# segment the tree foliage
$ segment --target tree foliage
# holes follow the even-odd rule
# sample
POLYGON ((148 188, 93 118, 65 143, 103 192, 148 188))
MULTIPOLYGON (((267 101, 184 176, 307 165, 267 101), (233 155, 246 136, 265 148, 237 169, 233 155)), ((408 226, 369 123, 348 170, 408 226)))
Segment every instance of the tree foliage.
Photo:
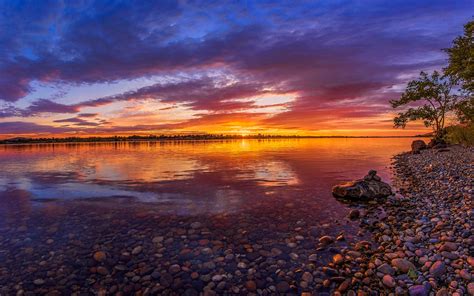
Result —
POLYGON ((456 38, 453 42, 452 47, 445 50, 449 56, 449 64, 444 70, 447 75, 460 86, 462 93, 459 101, 455 108, 456 114, 460 122, 464 124, 473 124, 474 120, 474 39, 473 35, 474 29, 474 21, 470 21, 464 27, 464 35, 456 38))
POLYGON ((437 137, 441 137, 445 126, 446 115, 453 109, 456 103, 456 95, 452 94, 452 90, 454 82, 436 71, 430 75, 422 71, 419 78, 409 82, 405 91, 398 100, 391 100, 390 102, 393 108, 397 108, 410 105, 413 106, 402 112, 398 113, 394 120, 395 127, 405 128, 409 121, 422 120, 426 127, 432 127, 437 137))
POLYGON ((464 35, 458 37, 454 40, 451 48, 445 49, 449 57, 449 64, 444 70, 446 75, 450 76, 453 79, 460 84, 461 87, 471 98, 474 91, 474 39, 473 35, 474 29, 474 21, 469 21, 464 27, 464 35))
POLYGON ((464 124, 468 124, 472 125, 474 122, 474 96, 470 96, 470 97, 464 99, 457 103, 455 107, 455 111, 458 119, 460 123, 464 124))

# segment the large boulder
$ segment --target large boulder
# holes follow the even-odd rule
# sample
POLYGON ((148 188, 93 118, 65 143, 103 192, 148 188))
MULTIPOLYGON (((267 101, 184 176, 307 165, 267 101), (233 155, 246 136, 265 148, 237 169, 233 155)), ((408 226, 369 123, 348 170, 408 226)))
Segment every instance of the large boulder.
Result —
POLYGON ((411 145, 412 150, 412 153, 416 154, 421 152, 420 151, 427 148, 427 147, 426 143, 422 140, 414 140, 411 145))
POLYGON ((335 197, 356 200, 372 199, 377 198, 386 197, 392 194, 392 190, 389 184, 382 181, 380 177, 375 174, 378 173, 374 170, 369 170, 368 175, 361 179, 337 185, 332 188, 332 192, 335 197))

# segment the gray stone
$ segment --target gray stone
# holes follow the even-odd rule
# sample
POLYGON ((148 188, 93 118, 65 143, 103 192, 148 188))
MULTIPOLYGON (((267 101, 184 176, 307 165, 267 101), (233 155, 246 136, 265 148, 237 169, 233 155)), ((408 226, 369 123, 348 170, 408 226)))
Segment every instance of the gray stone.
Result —
POLYGON ((386 197, 392 194, 392 190, 389 184, 378 180, 380 178, 374 178, 376 175, 376 171, 372 170, 362 179, 361 179, 337 185, 332 188, 332 192, 335 197, 348 199, 355 200, 372 199, 382 197, 386 197))

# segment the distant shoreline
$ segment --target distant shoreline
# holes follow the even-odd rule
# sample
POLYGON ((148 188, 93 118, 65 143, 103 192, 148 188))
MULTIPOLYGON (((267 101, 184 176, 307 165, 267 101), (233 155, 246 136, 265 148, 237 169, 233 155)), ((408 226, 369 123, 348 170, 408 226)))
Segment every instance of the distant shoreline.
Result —
POLYGON ((382 138, 425 138, 430 136, 424 135, 402 136, 296 136, 288 135, 284 136, 260 135, 250 135, 246 136, 234 135, 186 135, 166 136, 163 135, 159 136, 135 136, 121 137, 117 136, 113 137, 90 137, 82 138, 78 137, 56 138, 13 138, 2 140, 0 140, 0 145, 31 144, 43 144, 66 143, 93 143, 128 142, 151 142, 174 141, 201 141, 224 140, 260 139, 264 140, 269 139, 351 139, 382 138))

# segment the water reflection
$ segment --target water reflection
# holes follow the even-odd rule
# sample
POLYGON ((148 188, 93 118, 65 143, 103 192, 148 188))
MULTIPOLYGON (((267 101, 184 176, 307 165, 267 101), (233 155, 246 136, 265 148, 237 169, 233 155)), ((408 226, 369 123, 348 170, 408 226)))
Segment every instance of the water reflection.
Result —
POLYGON ((4 192, 18 190, 29 193, 31 201, 58 201, 73 200, 108 201, 122 205, 119 201, 146 203, 158 205, 160 210, 182 214, 219 213, 238 211, 242 209, 242 204, 264 201, 271 197, 279 199, 290 198, 309 199, 314 206, 324 204, 327 210, 339 205, 329 197, 330 187, 339 181, 361 176, 369 169, 377 169, 385 180, 391 176, 387 167, 393 154, 408 149, 411 139, 281 139, 271 140, 195 141, 125 143, 57 144, 7 146, 0 147, 0 190, 4 192))

